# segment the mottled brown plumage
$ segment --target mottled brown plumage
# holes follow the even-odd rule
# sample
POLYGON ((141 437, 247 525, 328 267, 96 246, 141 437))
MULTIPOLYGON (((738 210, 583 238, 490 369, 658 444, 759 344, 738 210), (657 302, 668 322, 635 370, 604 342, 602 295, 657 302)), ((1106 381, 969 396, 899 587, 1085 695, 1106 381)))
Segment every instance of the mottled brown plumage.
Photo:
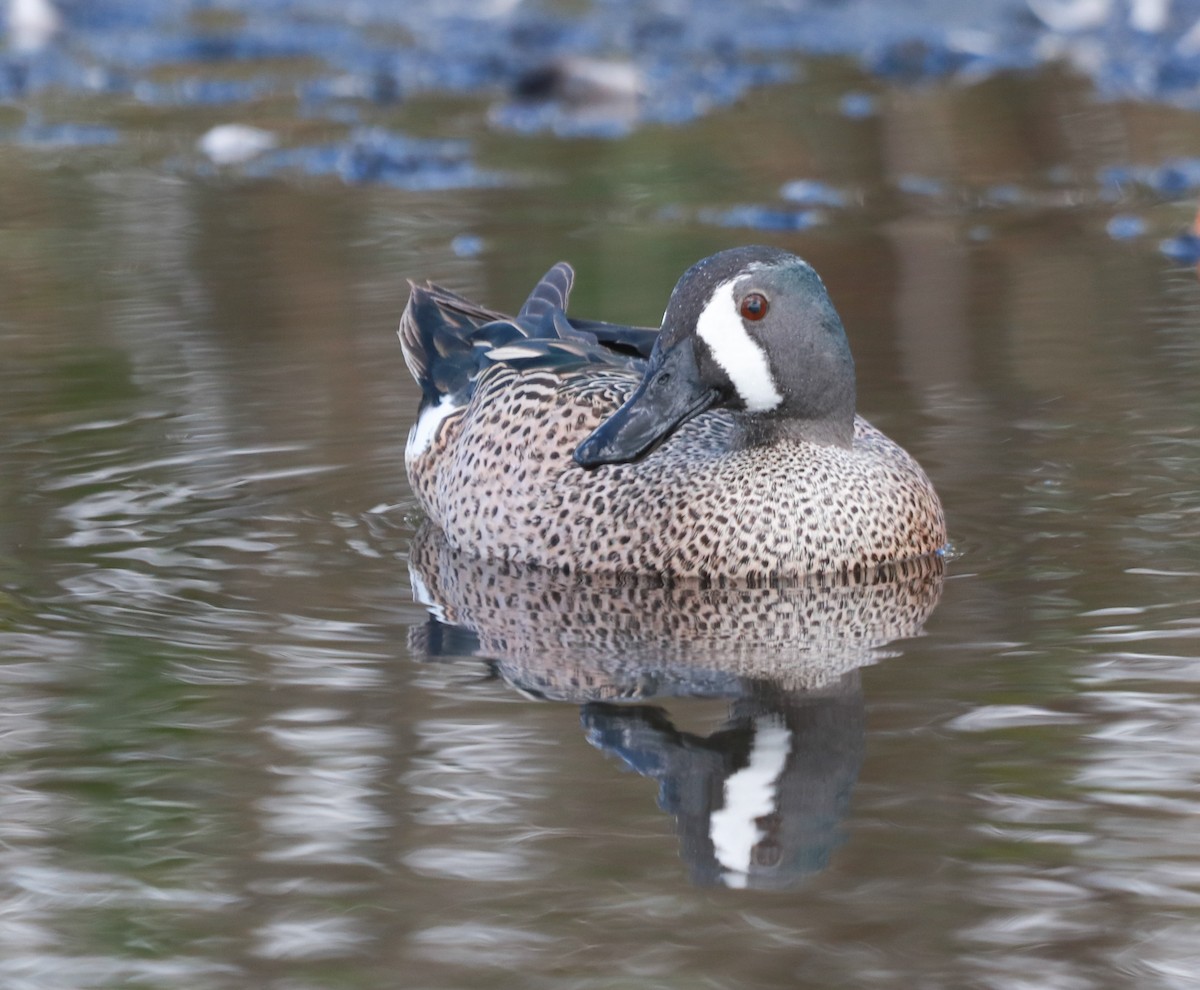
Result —
POLYGON ((760 582, 792 575, 867 573, 879 565, 937 553, 947 544, 941 505, 921 467, 901 448, 853 412, 853 372, 841 327, 814 272, 798 259, 765 249, 743 249, 709 258, 680 279, 653 351, 651 331, 567 320, 564 310, 572 279, 568 265, 554 267, 516 319, 501 317, 432 285, 414 288, 399 329, 407 361, 426 395, 405 459, 415 494, 452 546, 477 555, 568 571, 656 574, 760 582), (711 327, 728 314, 694 295, 698 287, 733 299, 747 286, 771 294, 774 324, 748 325, 739 351, 762 349, 768 378, 755 380, 731 364, 730 352, 711 327), (693 389, 674 404, 709 405, 684 417, 645 441, 646 404, 671 361, 676 375, 659 390, 693 389), (849 372, 849 383, 808 383, 827 355, 809 356, 814 347, 826 349, 833 378, 849 372), (632 414, 640 415, 636 453, 617 431, 632 414), (766 412, 749 412, 756 388, 780 400, 766 412), (579 445, 604 424, 603 443, 591 439, 585 449, 602 455, 580 457, 579 445), (708 320, 709 341, 699 341, 693 324, 708 320), (686 349, 686 366, 674 358, 686 349), (829 398, 812 399, 822 387, 829 398))

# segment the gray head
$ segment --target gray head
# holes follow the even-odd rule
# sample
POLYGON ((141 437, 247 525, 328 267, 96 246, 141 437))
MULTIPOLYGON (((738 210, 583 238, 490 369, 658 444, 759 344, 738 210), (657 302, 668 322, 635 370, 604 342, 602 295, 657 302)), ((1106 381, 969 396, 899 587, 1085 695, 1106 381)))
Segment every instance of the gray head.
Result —
POLYGON ((711 407, 732 410, 741 422, 748 444, 788 435, 817 443, 851 445, 855 410, 855 371, 844 329, 821 280, 811 266, 791 253, 770 247, 754 246, 728 250, 704 259, 685 272, 672 293, 644 378, 629 399, 575 450, 575 461, 585 467, 635 460, 688 420, 711 407))

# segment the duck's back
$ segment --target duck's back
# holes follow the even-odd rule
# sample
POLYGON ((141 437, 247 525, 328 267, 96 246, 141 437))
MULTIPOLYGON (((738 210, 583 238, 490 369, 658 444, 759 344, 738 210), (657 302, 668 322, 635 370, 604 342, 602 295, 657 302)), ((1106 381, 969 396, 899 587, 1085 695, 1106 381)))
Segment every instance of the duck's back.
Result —
POLYGON ((742 447, 733 414, 709 411, 682 425, 657 448, 637 461, 584 470, 571 457, 577 446, 619 407, 638 384, 647 350, 646 331, 631 329, 628 340, 620 340, 619 327, 567 322, 561 304, 538 315, 543 336, 531 335, 526 312, 503 327, 506 319, 480 309, 447 309, 458 298, 435 288, 415 289, 401 328, 410 367, 424 367, 426 396, 405 457, 415 492, 431 518, 457 548, 481 555, 567 570, 722 577, 739 580, 868 569, 875 564, 927 555, 946 543, 940 503, 917 463, 900 447, 858 417, 851 449, 786 439, 765 446, 742 447), (418 323, 447 310, 453 318, 430 329, 418 323), (447 338, 409 357, 420 339, 447 338), (441 375, 441 391, 426 387, 426 381, 441 375), (609 344, 582 327, 597 326, 609 344))

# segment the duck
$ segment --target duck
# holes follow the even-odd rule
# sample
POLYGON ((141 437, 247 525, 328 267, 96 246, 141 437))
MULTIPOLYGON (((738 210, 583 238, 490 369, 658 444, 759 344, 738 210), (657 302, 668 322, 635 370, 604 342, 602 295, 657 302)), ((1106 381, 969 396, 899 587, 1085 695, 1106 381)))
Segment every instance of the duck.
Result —
POLYGON ((559 261, 541 278, 515 317, 492 311, 432 282, 413 284, 398 332, 406 365, 423 395, 404 450, 412 494, 451 547, 474 556, 560 572, 754 585, 807 578, 869 580, 881 571, 945 553, 948 543, 944 511, 930 479, 911 455, 857 413, 855 368, 845 329, 820 276, 808 262, 778 247, 746 246, 721 251, 694 264, 677 280, 658 328, 628 326, 566 315, 575 272, 559 261))

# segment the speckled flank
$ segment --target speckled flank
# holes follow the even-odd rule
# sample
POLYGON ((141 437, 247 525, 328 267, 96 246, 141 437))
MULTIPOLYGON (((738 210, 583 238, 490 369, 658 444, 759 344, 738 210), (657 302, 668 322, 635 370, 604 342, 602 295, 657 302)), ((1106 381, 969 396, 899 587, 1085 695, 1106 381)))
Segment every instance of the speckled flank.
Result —
POLYGON ((429 447, 407 465, 416 493, 429 514, 455 546, 489 556, 556 568, 764 578, 773 575, 839 571, 928 554, 947 543, 941 508, 929 482, 913 458, 861 418, 857 418, 853 450, 788 440, 768 447, 727 452, 724 442, 733 429, 729 415, 713 411, 698 418, 641 461, 585 471, 571 461, 572 450, 622 402, 636 384, 634 377, 610 372, 559 377, 537 372, 517 373, 500 365, 480 385, 465 412, 444 422, 429 447))
POLYGON ((751 448, 734 445, 735 422, 730 412, 710 411, 690 420, 642 460, 585 470, 571 460, 575 447, 616 409, 637 384, 637 373, 603 365, 570 369, 511 366, 501 361, 482 370, 465 410, 447 417, 406 463, 413 487, 429 516, 454 547, 482 556, 570 571, 683 575, 756 582, 784 575, 866 572, 878 564, 932 554, 947 544, 942 509, 930 482, 912 457, 860 417, 855 420, 852 448, 787 439, 751 448))

